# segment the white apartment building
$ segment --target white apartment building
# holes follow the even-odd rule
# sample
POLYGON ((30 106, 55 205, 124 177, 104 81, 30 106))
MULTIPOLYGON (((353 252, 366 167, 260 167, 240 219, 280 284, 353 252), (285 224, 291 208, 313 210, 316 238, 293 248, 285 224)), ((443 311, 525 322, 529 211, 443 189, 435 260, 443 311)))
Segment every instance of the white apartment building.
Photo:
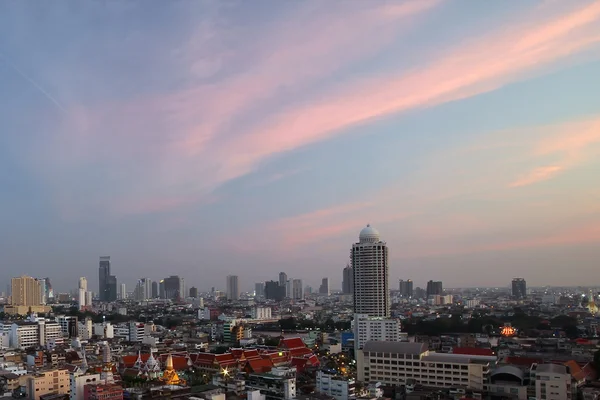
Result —
POLYGON ((238 276, 234 275, 229 275, 226 279, 226 291, 227 299, 232 301, 236 301, 239 300, 239 293, 238 276))
MULTIPOLYGON (((115 331, 115 327, 109 322, 104 323, 99 323, 93 324, 93 334, 101 338, 110 339, 114 338, 116 336, 115 331)), ((127 332, 121 337, 126 338, 128 334, 128 328, 124 328, 127 332)))
POLYGON ((359 234, 359 242, 352 245, 351 254, 352 265, 354 273, 354 313, 359 314, 365 314, 371 317, 382 317, 389 318, 390 314, 389 279, 388 252, 388 248, 385 242, 381 241, 379 232, 368 224, 359 234))
POLYGON ((401 323, 400 319, 395 319, 376 317, 370 317, 365 314, 355 314, 353 320, 355 347, 356 350, 362 349, 367 341, 383 341, 396 342, 402 340, 401 323))
POLYGON ((538 364, 535 369, 536 398, 542 400, 568 400, 576 398, 576 389, 572 382, 572 376, 565 365, 551 364, 538 364))
POLYGON ((252 308, 251 315, 252 319, 271 319, 272 317, 272 311, 270 307, 262 307, 258 306, 252 308))
POLYGON ((347 400, 355 398, 355 380, 339 376, 329 374, 323 371, 318 371, 316 377, 316 392, 335 397, 338 400, 347 400))
POLYGON ((269 373, 257 374, 249 374, 245 382, 245 386, 248 391, 258 390, 265 395, 267 400, 290 400, 296 398, 296 368, 277 367, 272 369, 269 373))
POLYGON ((85 385, 92 384, 96 384, 101 382, 100 374, 83 374, 79 372, 71 372, 70 375, 70 400, 86 400, 84 396, 84 391, 85 385))
POLYGON ((77 333, 77 321, 78 321, 76 316, 70 316, 62 315, 56 317, 56 320, 60 326, 62 332, 65 337, 70 337, 77 333))
POLYGON ((81 322, 78 323, 78 337, 82 340, 88 340, 92 338, 93 334, 93 326, 92 321, 90 318, 86 318, 85 321, 81 322))
POLYGON ((39 324, 35 322, 26 322, 20 321, 12 324, 11 328, 10 345, 11 348, 26 349, 31 347, 40 346, 39 324))
POLYGON ((405 384, 409 381, 427 386, 438 387, 452 387, 467 388, 475 390, 485 390, 489 382, 490 368, 498 359, 494 356, 485 356, 463 355, 429 352, 425 344, 421 343, 393 342, 380 342, 370 341, 365 344, 363 350, 357 352, 358 376, 358 380, 366 382, 378 381, 384 384, 393 385, 405 384))

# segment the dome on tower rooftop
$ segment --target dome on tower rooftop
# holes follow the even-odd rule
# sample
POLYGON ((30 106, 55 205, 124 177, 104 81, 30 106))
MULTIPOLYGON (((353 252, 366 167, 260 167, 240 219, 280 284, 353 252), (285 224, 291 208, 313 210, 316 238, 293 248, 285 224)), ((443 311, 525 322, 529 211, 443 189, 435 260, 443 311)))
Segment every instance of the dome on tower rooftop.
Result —
POLYGON ((379 232, 369 224, 364 228, 362 229, 359 235, 359 241, 362 242, 379 242, 380 240, 380 236, 379 232))

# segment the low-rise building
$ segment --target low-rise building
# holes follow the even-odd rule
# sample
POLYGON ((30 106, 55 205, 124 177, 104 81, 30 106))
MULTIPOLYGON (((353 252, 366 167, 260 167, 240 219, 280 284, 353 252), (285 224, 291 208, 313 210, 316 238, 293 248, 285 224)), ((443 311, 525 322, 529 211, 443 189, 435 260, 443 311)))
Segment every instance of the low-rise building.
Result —
POLYGON ((296 397, 296 368, 276 367, 267 373, 255 374, 248 374, 245 383, 247 390, 260 390, 261 393, 265 395, 266 400, 288 400, 296 397))
POLYGON ((68 394, 70 389, 69 374, 68 370, 64 369, 55 369, 47 371, 38 372, 33 375, 28 376, 26 382, 26 392, 29 399, 36 400, 40 400, 40 396, 47 394, 57 393, 58 394, 68 394))
POLYGON ((355 380, 350 378, 329 374, 323 371, 318 371, 316 375, 316 391, 320 393, 335 397, 336 400, 347 400, 355 397, 355 380))

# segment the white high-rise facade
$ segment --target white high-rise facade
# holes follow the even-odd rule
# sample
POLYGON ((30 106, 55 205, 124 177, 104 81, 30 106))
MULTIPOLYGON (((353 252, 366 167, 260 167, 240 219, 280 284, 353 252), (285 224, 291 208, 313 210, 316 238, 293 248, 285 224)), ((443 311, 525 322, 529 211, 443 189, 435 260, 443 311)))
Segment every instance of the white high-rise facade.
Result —
POLYGON ((83 309, 86 305, 87 280, 84 276, 79 278, 78 293, 78 304, 79 310, 83 309))
POLYGON ((359 233, 359 242, 352 245, 351 256, 352 266, 354 273, 354 314, 365 314, 371 317, 382 317, 386 318, 390 316, 389 278, 388 255, 388 248, 385 242, 380 240, 380 236, 378 231, 369 225, 359 233))
POLYGON ((292 298, 295 300, 300 300, 304 299, 303 284, 301 279, 293 279, 292 284, 292 298))
POLYGON ((227 298, 229 300, 235 301, 239 300, 239 295, 238 276, 232 275, 228 275, 230 276, 227 276, 226 286, 227 298))
POLYGON ((120 291, 119 295, 120 299, 125 299, 127 298, 126 285, 125 283, 121 283, 120 286, 120 291))

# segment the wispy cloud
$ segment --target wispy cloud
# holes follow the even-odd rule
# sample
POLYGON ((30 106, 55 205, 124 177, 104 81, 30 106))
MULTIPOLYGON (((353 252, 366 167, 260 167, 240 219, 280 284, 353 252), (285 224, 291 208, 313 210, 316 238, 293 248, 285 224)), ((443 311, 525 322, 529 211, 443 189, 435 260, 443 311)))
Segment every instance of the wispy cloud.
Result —
POLYGON ((539 182, 547 180, 551 178, 564 169, 559 166, 545 166, 543 167, 539 167, 526 174, 510 184, 509 186, 514 187, 519 187, 531 185, 539 182))

